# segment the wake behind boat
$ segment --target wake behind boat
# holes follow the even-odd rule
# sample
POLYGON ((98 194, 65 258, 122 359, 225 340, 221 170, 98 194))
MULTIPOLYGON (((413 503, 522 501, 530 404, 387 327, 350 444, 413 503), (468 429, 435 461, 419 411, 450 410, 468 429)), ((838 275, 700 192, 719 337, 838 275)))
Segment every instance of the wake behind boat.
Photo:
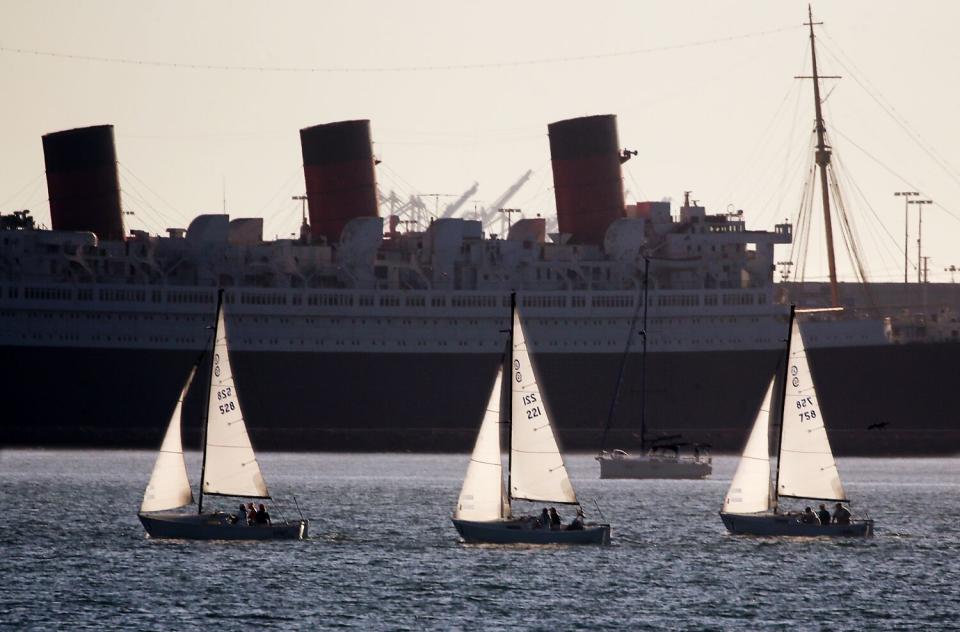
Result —
POLYGON ((544 400, 538 386, 516 305, 516 296, 511 295, 512 318, 507 351, 493 386, 453 518, 453 524, 465 542, 503 544, 610 544, 610 525, 584 523, 582 511, 562 459, 544 400), (552 524, 548 516, 523 518, 512 516, 512 500, 577 506, 577 517, 568 525, 552 524), (500 402, 507 397, 507 385, 503 383, 503 375, 510 375, 509 406, 505 417, 508 428, 508 481, 504 487, 500 439, 501 409, 500 402))
POLYGON ((144 497, 138 517, 150 537, 207 540, 246 540, 301 539, 307 536, 308 521, 304 519, 291 521, 271 521, 265 516, 249 525, 242 510, 233 515, 221 512, 203 513, 204 495, 228 496, 249 499, 267 499, 271 498, 251 445, 244 421, 229 359, 228 340, 223 318, 223 290, 218 293, 216 323, 214 327, 211 369, 204 426, 203 452, 198 506, 195 514, 175 510, 193 504, 193 497, 183 456, 181 433, 181 413, 183 401, 196 373, 196 366, 191 372, 174 409, 144 497))
POLYGON ((779 377, 781 389, 780 406, 771 414, 776 375, 771 381, 720 512, 722 521, 730 533, 761 536, 872 536, 873 520, 853 520, 843 504, 848 502, 830 446, 809 366, 801 332, 795 318, 795 309, 791 307, 786 357, 779 377), (808 507, 804 513, 779 513, 779 502, 782 497, 835 503, 836 510, 833 515, 821 504, 823 518, 808 507), (778 444, 775 482, 771 488, 768 427, 772 421, 778 421, 780 430, 778 444))

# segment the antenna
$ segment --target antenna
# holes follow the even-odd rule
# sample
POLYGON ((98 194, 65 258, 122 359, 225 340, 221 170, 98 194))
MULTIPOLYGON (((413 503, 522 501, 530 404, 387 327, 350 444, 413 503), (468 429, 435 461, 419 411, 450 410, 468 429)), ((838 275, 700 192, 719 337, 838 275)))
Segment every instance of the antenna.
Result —
POLYGON ((306 204, 309 196, 303 195, 295 195, 291 197, 292 200, 301 202, 301 210, 302 218, 300 236, 305 243, 309 237, 309 226, 307 221, 306 204))
POLYGON ((504 235, 508 235, 510 227, 512 223, 510 217, 513 214, 517 213, 517 214, 521 213, 521 209, 517 208, 499 208, 497 212, 502 213, 504 217, 504 221, 501 232, 504 235))
POLYGON ((780 271, 781 281, 785 282, 789 280, 793 263, 792 261, 787 260, 785 261, 780 261, 776 262, 776 266, 780 266, 780 271))

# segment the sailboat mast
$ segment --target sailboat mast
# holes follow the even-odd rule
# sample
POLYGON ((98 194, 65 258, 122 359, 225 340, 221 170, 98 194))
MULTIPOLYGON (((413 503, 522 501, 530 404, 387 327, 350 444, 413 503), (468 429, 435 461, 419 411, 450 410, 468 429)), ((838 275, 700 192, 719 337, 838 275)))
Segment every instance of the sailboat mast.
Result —
POLYGON ((791 305, 788 323, 788 331, 785 357, 780 396, 779 419, 779 426, 777 446, 776 452, 777 456, 777 465, 774 488, 773 501, 773 507, 775 513, 777 509, 779 494, 779 485, 781 454, 785 408, 786 404, 785 397, 790 370, 790 352, 792 341, 792 329, 795 317, 795 305, 791 305))
MULTIPOLYGON (((638 319, 641 307, 646 305, 646 271, 645 269, 643 300, 643 305, 638 301, 636 308, 629 324, 624 352, 621 357, 617 378, 601 440, 600 448, 601 452, 605 451, 607 439, 612 426, 614 416, 618 403, 634 330, 638 319)), ((641 411, 641 447, 643 447, 643 411, 641 411)), ((644 329, 646 321, 646 314, 644 311, 644 329)), ((648 259, 646 264, 649 265, 648 259)))
POLYGON ((819 76, 816 58, 814 26, 823 23, 813 23, 812 8, 808 5, 809 26, 810 34, 814 96, 816 120, 817 146, 815 160, 819 170, 822 194, 822 202, 824 217, 832 306, 839 307, 839 301, 834 248, 833 240, 827 168, 831 160, 831 150, 825 141, 825 126, 822 113, 822 105, 820 95, 819 76))
POLYGON ((643 299, 643 315, 641 335, 642 339, 641 364, 641 393, 642 397, 640 421, 640 433, 641 449, 646 450, 645 429, 645 420, 647 396, 646 386, 647 378, 647 328, 649 273, 650 259, 645 256, 643 299))
POLYGON ((199 489, 198 514, 202 513, 203 499, 203 491, 207 451, 206 439, 208 434, 209 416, 210 394, 211 386, 213 379, 213 372, 216 366, 216 362, 214 357, 218 331, 218 327, 223 299, 223 288, 218 289, 216 313, 214 322, 211 349, 211 366, 204 400, 203 419, 202 448, 202 459, 199 489))
MULTIPOLYGON (((516 305, 516 293, 511 291, 511 305, 507 352, 505 356, 505 362, 508 366, 503 367, 502 384, 506 392, 512 392, 514 343, 514 328, 516 305)), ((508 504, 512 499, 512 487, 511 483, 512 473, 512 439, 513 427, 512 408, 512 395, 508 400, 506 408, 507 432, 507 445, 508 463, 507 484, 508 504)))

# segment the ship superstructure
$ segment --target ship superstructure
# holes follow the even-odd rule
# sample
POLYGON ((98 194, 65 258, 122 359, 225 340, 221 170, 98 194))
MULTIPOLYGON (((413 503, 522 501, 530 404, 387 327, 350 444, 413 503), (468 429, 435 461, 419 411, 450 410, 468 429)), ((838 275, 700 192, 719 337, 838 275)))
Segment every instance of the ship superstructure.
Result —
MULTIPOLYGON (((548 236, 544 217, 519 219, 505 235, 486 234, 480 221, 449 217, 433 220, 425 230, 401 232, 392 217, 385 228, 379 212, 368 121, 344 121, 301 130, 309 218, 297 239, 264 240, 262 219, 200 214, 187 228, 170 228, 166 237, 123 229, 110 126, 56 132, 44 137, 53 230, 36 230, 24 213, 6 219, 0 235, 0 332, 7 443, 155 445, 172 403, 168 401, 206 344, 218 287, 225 289, 226 316, 250 429, 263 447, 370 449, 467 449, 502 351, 511 291, 516 291, 544 388, 549 390, 562 441, 570 448, 597 449, 632 322, 643 300, 644 261, 650 260, 647 413, 662 426, 650 431, 692 433, 720 448, 736 448, 776 364, 787 316, 774 283, 774 246, 792 240, 789 223, 768 231, 747 230, 743 212, 712 214, 687 196, 678 210, 668 202, 624 203, 620 163, 631 155, 620 148, 614 116, 592 116, 549 125, 559 231, 548 236), (157 389, 130 391, 128 383, 154 383, 157 389), (450 425, 453 418, 470 420, 464 427, 450 425)), ((879 318, 833 323, 810 336, 812 347, 892 349, 892 329, 879 318)), ((627 447, 640 441, 630 430, 641 404, 640 388, 624 388, 610 438, 627 447)), ((628 380, 638 378, 639 354, 631 353, 624 370, 628 380)), ((190 396, 186 406, 188 417, 198 415, 199 401, 190 396)))

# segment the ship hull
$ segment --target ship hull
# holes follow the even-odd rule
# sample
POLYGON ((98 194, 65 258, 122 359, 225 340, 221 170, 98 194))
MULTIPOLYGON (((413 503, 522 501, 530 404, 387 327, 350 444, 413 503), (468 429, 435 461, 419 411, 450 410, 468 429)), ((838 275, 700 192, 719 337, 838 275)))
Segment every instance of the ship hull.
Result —
MULTIPOLYGON (((258 449, 462 451, 471 447, 500 357, 496 354, 332 353, 248 351, 232 354, 249 430, 258 449)), ((176 395, 198 354, 192 351, 35 347, 0 347, 4 360, 0 369, 5 419, 0 440, 6 445, 129 447, 154 447, 159 443, 176 395)), ((810 349, 815 381, 835 452, 842 455, 903 454, 942 454, 960 451, 960 419, 952 404, 954 368, 960 360, 960 343, 810 349)), ((777 351, 651 353, 648 357, 647 402, 648 437, 680 433, 687 440, 711 444, 716 451, 740 451, 778 357, 777 351)), ((617 354, 541 353, 534 359, 565 450, 599 450, 622 355, 617 354)), ((639 448, 637 427, 642 399, 639 384, 640 357, 631 356, 605 448, 639 448)), ((199 444, 200 388, 187 395, 184 426, 186 446, 199 444)))
POLYGON ((265 540, 302 540, 308 537, 308 521, 280 522, 269 525, 261 525, 249 526, 245 524, 231 523, 231 514, 187 514, 171 512, 139 513, 137 514, 149 537, 156 539, 212 540, 248 541, 265 540))
POLYGON ((733 514, 721 512, 721 518, 725 527, 732 535, 807 537, 869 537, 873 536, 874 520, 855 520, 848 524, 832 524, 826 525, 801 523, 799 514, 733 514))
POLYGON ((529 520, 512 520, 481 522, 452 519, 453 524, 464 542, 474 544, 517 544, 540 545, 572 545, 577 544, 610 545, 611 529, 607 524, 589 524, 577 530, 535 528, 529 520))

